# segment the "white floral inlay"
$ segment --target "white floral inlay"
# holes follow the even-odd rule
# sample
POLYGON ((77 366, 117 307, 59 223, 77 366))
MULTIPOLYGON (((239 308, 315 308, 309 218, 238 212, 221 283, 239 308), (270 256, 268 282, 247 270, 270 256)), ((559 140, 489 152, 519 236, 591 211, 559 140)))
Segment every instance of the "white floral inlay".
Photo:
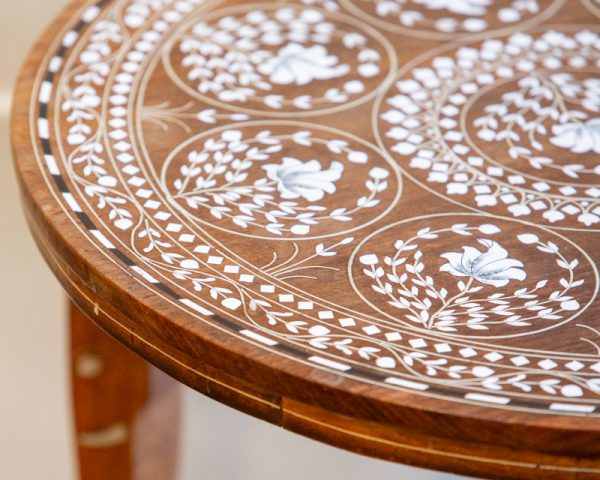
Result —
POLYGON ((423 62, 399 79, 381 104, 381 138, 398 161, 407 163, 418 179, 433 189, 463 204, 482 209, 571 228, 597 227, 600 223, 600 190, 594 181, 600 173, 600 166, 591 154, 573 159, 573 154, 598 152, 600 93, 598 78, 590 76, 600 62, 600 38, 596 32, 584 29, 573 34, 551 31, 536 35, 517 33, 503 39, 488 39, 475 46, 465 46, 423 62), (501 102, 490 101, 497 89, 506 89, 500 94, 501 102), (483 105, 484 114, 470 115, 483 105), (569 149, 563 155, 555 147, 569 149))
POLYGON ((569 123, 554 125, 552 130, 554 135, 550 140, 551 143, 557 146, 571 150, 574 153, 581 153, 594 152, 600 155, 600 118, 594 118, 583 122, 579 123, 569 123))
POLYGON ((321 45, 316 45, 308 48, 296 43, 290 43, 279 50, 277 55, 267 60, 258 67, 258 71, 262 74, 269 76, 271 82, 280 85, 294 84, 299 85, 306 85, 315 80, 326 80, 340 77, 346 75, 350 72, 350 67, 346 64, 339 64, 337 55, 330 55, 325 47, 321 45))
POLYGON ((226 16, 218 20, 198 22, 189 32, 181 34, 178 49, 184 56, 180 66, 173 67, 168 59, 167 70, 175 81, 180 81, 180 74, 175 71, 182 67, 188 80, 183 84, 192 83, 196 92, 204 96, 213 97, 226 104, 237 103, 264 110, 285 111, 298 111, 335 106, 357 99, 368 91, 367 80, 381 76, 383 67, 382 46, 364 32, 344 23, 334 23, 327 14, 312 8, 289 6, 276 9, 250 10, 244 14, 226 16), (310 91, 288 93, 281 87, 290 85, 311 86, 310 91), (326 82, 333 79, 338 79, 336 86, 326 82))
POLYGON ((471 246, 463 246, 463 252, 459 253, 453 252, 440 255, 449 262, 441 267, 440 271, 447 272, 460 277, 468 277, 482 283, 500 287, 506 286, 513 279, 523 281, 526 277, 526 272, 520 268, 524 266, 521 261, 508 258, 508 252, 496 242, 488 239, 480 239, 479 243, 483 245, 488 251, 482 252, 471 246))
POLYGON ((267 174, 267 177, 277 183, 277 189, 283 199, 295 199, 301 197, 310 202, 320 201, 326 193, 331 194, 335 192, 335 182, 340 179, 344 168, 342 164, 338 162, 332 162, 328 169, 324 169, 320 162, 314 159, 307 162, 303 162, 295 158, 289 157, 283 157, 283 163, 278 165, 272 164, 263 167, 267 174))
MULTIPOLYGON (((368 167, 372 153, 366 150, 352 148, 345 138, 321 138, 313 131, 299 130, 278 135, 270 130, 263 130, 246 138, 242 130, 224 130, 220 135, 204 140, 202 148, 189 152, 183 164, 178 167, 177 177, 164 187, 176 201, 184 203, 190 212, 207 212, 216 220, 231 221, 236 228, 262 230, 271 235, 282 236, 286 234, 305 236, 325 222, 353 222, 356 214, 363 210, 377 207, 383 194, 388 188, 390 171, 380 166, 368 167), (347 165, 353 165, 365 175, 363 192, 357 188, 355 199, 348 205, 339 204, 327 205, 328 197, 336 194, 347 165), (324 158, 317 158, 283 155, 290 147, 301 150, 312 145, 323 148, 324 158)), ((163 176, 169 171, 173 157, 163 166, 163 176)), ((308 155, 315 155, 314 150, 308 149, 308 155)))
POLYGON ((462 223, 445 228, 422 228, 414 236, 394 241, 395 255, 382 258, 378 254, 368 253, 359 256, 364 275, 372 281, 371 289, 384 298, 370 303, 383 313, 427 329, 445 332, 488 332, 493 336, 498 326, 520 329, 552 326, 572 316, 571 312, 578 310, 581 304, 573 295, 585 280, 574 276, 579 263, 579 259, 567 259, 554 241, 542 241, 535 233, 526 232, 517 236, 518 243, 534 254, 541 252, 556 258, 548 263, 556 274, 545 278, 529 279, 524 263, 509 257, 508 251, 490 237, 500 234, 501 228, 494 224, 482 224, 477 227, 462 223), (476 240, 483 250, 463 243, 462 252, 444 252, 439 256, 448 261, 439 270, 460 278, 455 284, 442 276, 433 276, 427 273, 428 246, 421 247, 420 243, 432 240, 452 242, 482 234, 486 235, 476 240), (382 302, 400 313, 398 317, 378 307, 382 302), (507 290, 511 281, 524 282, 513 290, 507 290))
POLYGON ((600 79, 594 78, 576 79, 571 73, 554 73, 549 75, 541 72, 535 72, 520 79, 517 83, 519 90, 502 94, 502 103, 488 104, 485 109, 486 115, 478 118, 474 121, 478 137, 487 142, 507 142, 509 156, 514 160, 523 159, 538 171, 547 168, 559 171, 571 178, 578 178, 583 174, 593 174, 600 175, 600 166, 596 162, 591 165, 585 165, 579 162, 573 163, 543 153, 546 149, 545 138, 553 145, 568 149, 574 153, 600 152, 600 119, 596 115, 600 110, 600 79))

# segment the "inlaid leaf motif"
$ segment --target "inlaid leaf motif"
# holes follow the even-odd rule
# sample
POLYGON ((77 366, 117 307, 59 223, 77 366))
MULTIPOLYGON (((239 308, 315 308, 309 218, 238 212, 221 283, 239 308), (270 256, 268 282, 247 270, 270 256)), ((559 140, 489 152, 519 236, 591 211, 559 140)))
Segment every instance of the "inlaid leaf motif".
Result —
POLYGON ((423 228, 407 240, 399 239, 394 242, 395 255, 385 257, 372 253, 362 254, 358 260, 363 267, 362 273, 371 280, 370 289, 386 298, 385 302, 395 310, 399 321, 406 321, 420 328, 458 334, 477 331, 490 335, 500 326, 517 330, 521 328, 540 328, 544 325, 550 325, 564 319, 580 308, 580 304, 573 294, 585 280, 576 276, 579 259, 566 259, 555 242, 541 240, 537 234, 525 233, 517 235, 517 241, 554 257, 558 272, 553 278, 539 280, 532 285, 527 280, 528 264, 512 257, 509 251, 493 238, 503 231, 495 224, 472 225, 461 223, 445 228, 423 228), (451 252, 443 251, 440 255, 442 262, 438 271, 449 276, 436 274, 429 269, 426 242, 452 236, 462 245, 459 251, 451 252), (548 289, 550 283, 555 289, 548 289))
MULTIPOLYGON (((178 163, 178 172, 164 187, 176 202, 182 202, 190 212, 205 212, 218 221, 229 222, 243 230, 263 230, 269 234, 281 237, 288 235, 301 237, 310 235, 313 230, 326 222, 351 223, 363 211, 377 207, 383 194, 388 190, 390 171, 382 166, 360 167, 374 161, 366 151, 344 139, 327 139, 310 130, 298 130, 283 134, 266 129, 247 137, 242 130, 228 129, 216 136, 203 140, 201 148, 189 150, 184 161, 178 163), (363 189, 352 193, 356 197, 340 203, 333 202, 341 184, 349 182, 348 169, 355 170, 360 168, 365 176, 363 189), (322 148, 321 156, 314 159, 313 147, 322 148), (300 149, 293 156, 286 153, 289 148, 300 149)), ((167 162, 162 172, 169 172, 171 162, 167 162)))
POLYGON ((308 2, 308 4, 323 4, 326 10, 291 5, 278 8, 252 9, 214 21, 207 20, 196 23, 178 41, 178 50, 183 56, 181 64, 173 67, 175 71, 182 69, 186 82, 192 84, 199 94, 215 98, 222 103, 256 107, 262 110, 289 111, 304 111, 341 105, 361 97, 369 88, 369 80, 382 74, 383 61, 380 45, 363 31, 342 23, 334 23, 325 12, 338 10, 336 2, 320 2, 308 2), (288 94, 287 86, 310 86, 309 93, 288 94))
POLYGON ((600 221, 600 189, 595 185, 600 169, 590 154, 598 149, 598 113, 600 109, 598 81, 593 72, 600 56, 597 32, 582 29, 568 34, 553 30, 537 34, 516 33, 506 37, 475 42, 425 60, 401 78, 386 95, 381 105, 380 124, 386 147, 399 162, 406 164, 422 183, 451 199, 474 208, 569 228, 597 228, 600 221))

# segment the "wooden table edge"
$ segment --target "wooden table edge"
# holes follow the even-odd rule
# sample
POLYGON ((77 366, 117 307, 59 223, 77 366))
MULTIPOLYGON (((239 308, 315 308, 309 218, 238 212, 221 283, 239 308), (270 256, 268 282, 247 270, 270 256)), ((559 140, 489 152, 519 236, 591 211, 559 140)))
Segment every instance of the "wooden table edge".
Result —
MULTIPOLYGON (((38 70, 31 52, 21 69, 15 90, 11 124, 11 136, 18 179, 22 189, 30 197, 23 200, 28 220, 39 248, 53 271, 71 298, 91 319, 112 336, 169 374, 197 391, 239 410, 287 429, 360 454, 431 468, 475 475, 490 475, 487 465, 494 464, 496 471, 493 478, 505 478, 518 472, 528 478, 553 478, 560 473, 562 478, 600 478, 600 469, 597 459, 565 455, 551 455, 533 451, 517 451, 508 447, 468 444, 468 452, 481 452, 481 455, 467 454, 464 442, 457 442, 449 437, 423 436, 428 447, 417 446, 424 440, 414 441, 420 435, 413 431, 403 432, 364 418, 344 416, 319 406, 279 395, 226 374, 214 366, 204 365, 201 371, 177 359, 175 355, 186 355, 180 351, 169 353, 167 345, 160 347, 158 339, 148 339, 119 322, 112 307, 83 284, 81 276, 68 269, 61 253, 47 242, 47 233, 55 226, 34 206, 33 198, 40 200, 41 192, 31 192, 24 177, 23 165, 34 163, 33 152, 18 150, 17 145, 28 145, 31 140, 31 133, 28 129, 16 128, 17 122, 28 124, 33 76, 38 70), (529 461, 534 455, 537 461, 529 461)), ((515 425, 530 428, 530 436, 552 434, 558 438, 564 434, 576 434, 585 417, 565 417, 551 417, 549 425, 515 425)), ((52 36, 59 28, 58 22, 53 22, 30 52, 39 51, 45 44, 43 39, 52 36)), ((73 0, 63 12, 64 16, 78 8, 79 2, 73 0)), ((600 439, 600 432, 588 432, 591 441, 600 439)), ((70 245, 61 245, 66 251, 70 245)), ((72 250, 71 254, 81 254, 72 250)))

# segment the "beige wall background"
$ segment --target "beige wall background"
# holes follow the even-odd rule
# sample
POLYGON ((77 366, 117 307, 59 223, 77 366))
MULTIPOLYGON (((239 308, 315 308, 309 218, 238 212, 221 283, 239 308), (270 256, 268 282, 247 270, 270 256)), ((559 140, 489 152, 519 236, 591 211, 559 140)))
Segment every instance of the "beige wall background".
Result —
MULTIPOLYGON (((10 480, 75 480, 76 465, 72 443, 67 365, 67 339, 63 294, 35 248, 22 219, 8 141, 8 119, 12 86, 20 62, 45 25, 66 2, 62 0, 0 0, 0 143, 0 217, 2 224, 0 240, 0 306, 0 379, 2 383, 0 398, 0 478, 10 480)), ((245 480, 356 479, 457 480, 461 477, 434 473, 361 457, 303 438, 242 414, 185 389, 183 399, 184 405, 183 436, 180 480, 245 480)))
POLYGON ((69 404, 66 371, 66 326, 63 320, 63 298, 59 287, 44 264, 31 240, 22 218, 8 141, 10 98, 14 79, 20 63, 32 43, 50 18, 60 9, 64 2, 57 0, 0 0, 0 154, 0 217, 2 221, 0 248, 0 303, 2 307, 0 321, 0 379, 2 383, 0 401, 0 478, 20 480, 46 479, 75 480, 74 458, 71 446, 69 404))

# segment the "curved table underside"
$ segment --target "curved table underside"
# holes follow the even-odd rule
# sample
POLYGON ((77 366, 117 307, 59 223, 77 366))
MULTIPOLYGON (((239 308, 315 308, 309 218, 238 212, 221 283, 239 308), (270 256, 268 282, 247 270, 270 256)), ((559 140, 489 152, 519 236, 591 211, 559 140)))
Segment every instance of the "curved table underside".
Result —
POLYGON ((29 224, 48 263, 80 309, 117 339, 186 384, 229 405, 299 433, 360 453, 422 466, 496 478, 596 478, 600 475, 599 450, 600 337, 597 266, 600 213, 597 158, 600 151, 600 44, 597 3, 550 0, 448 3, 437 9, 427 2, 349 0, 257 3, 201 0, 75 2, 53 25, 30 54, 18 82, 13 121, 13 144, 29 224))

